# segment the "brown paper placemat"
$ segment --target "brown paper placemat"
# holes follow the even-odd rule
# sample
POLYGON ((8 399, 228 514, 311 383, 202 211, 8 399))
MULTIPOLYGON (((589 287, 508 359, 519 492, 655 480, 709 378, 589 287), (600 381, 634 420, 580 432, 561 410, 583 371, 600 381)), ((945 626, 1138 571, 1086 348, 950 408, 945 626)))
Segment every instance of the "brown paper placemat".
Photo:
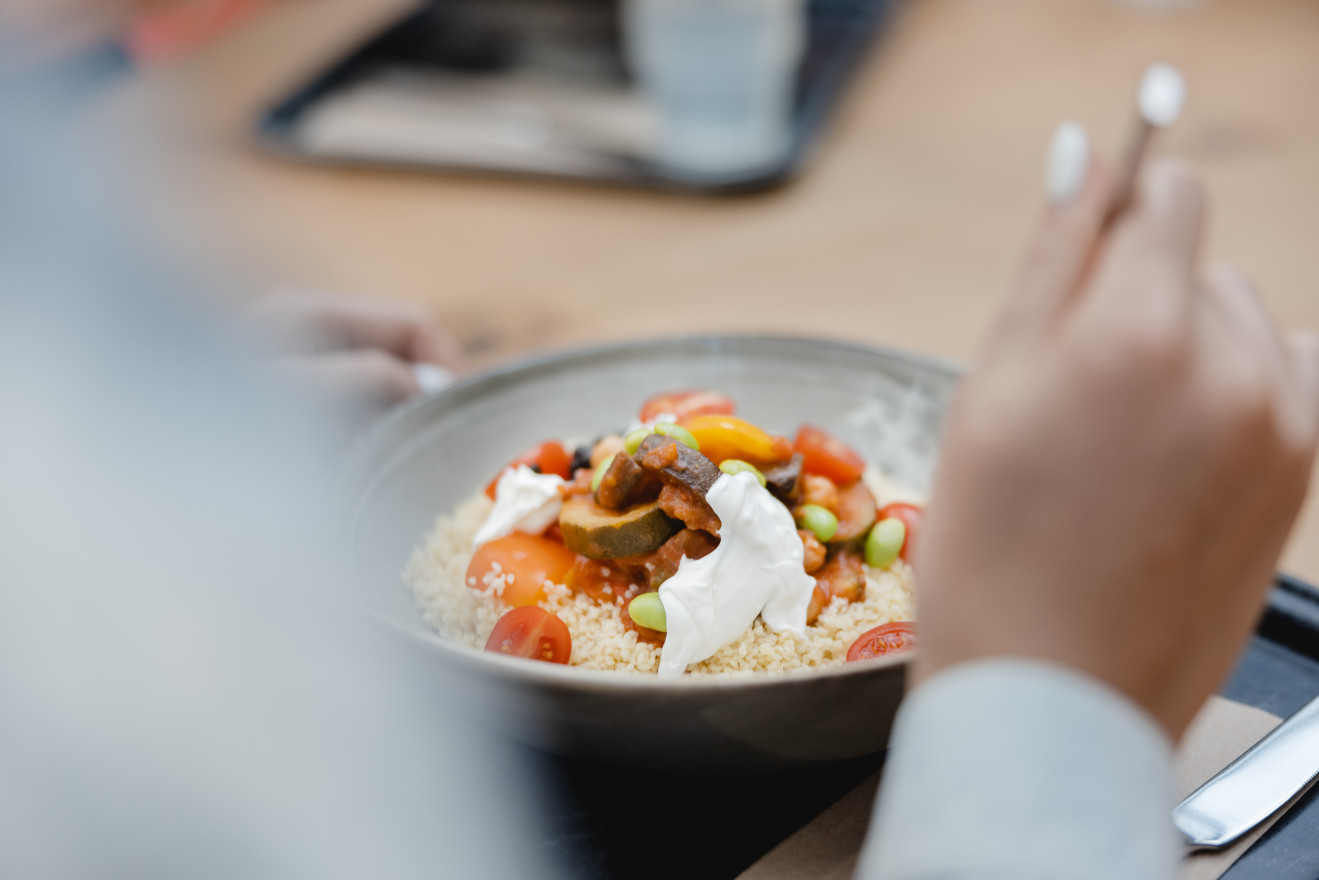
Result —
MULTIPOLYGON (((878 772, 768 853, 739 876, 737 880, 847 880, 851 879, 868 824, 879 781, 878 772)), ((1179 801, 1270 731, 1281 721, 1268 712, 1214 696, 1193 722, 1175 756, 1174 778, 1179 801)), ((1214 880, 1222 875, 1272 824, 1282 810, 1237 843, 1221 851, 1194 853, 1185 859, 1181 880, 1214 880)))

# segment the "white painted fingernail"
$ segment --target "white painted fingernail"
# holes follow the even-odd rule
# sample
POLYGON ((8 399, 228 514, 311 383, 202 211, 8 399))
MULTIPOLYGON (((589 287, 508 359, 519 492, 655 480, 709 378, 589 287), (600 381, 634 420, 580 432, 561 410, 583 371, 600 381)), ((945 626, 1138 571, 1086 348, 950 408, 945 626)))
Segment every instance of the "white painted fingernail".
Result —
POLYGON ((413 370, 418 386, 423 394, 432 394, 443 390, 454 383, 455 378, 452 372, 440 366, 428 363, 414 363, 413 370))
POLYGON ((1074 201, 1083 187, 1089 167, 1089 153, 1088 138, 1080 125, 1073 122, 1064 122, 1055 130, 1050 147, 1046 171, 1046 191, 1049 202, 1055 206, 1062 206, 1074 201))

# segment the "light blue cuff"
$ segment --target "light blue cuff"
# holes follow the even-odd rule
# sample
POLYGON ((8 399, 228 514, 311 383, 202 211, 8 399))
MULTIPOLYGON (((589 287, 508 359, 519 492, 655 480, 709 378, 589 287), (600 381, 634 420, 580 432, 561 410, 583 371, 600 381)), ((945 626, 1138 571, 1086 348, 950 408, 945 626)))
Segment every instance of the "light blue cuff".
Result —
POLYGON ((1034 660, 998 658, 950 667, 912 691, 899 713, 874 817, 856 876, 857 880, 926 880, 952 878, 1001 878, 1053 880, 1165 880, 1175 876, 1180 851, 1170 818, 1173 795, 1170 741, 1153 720, 1122 695, 1093 679, 1062 667, 1034 660))

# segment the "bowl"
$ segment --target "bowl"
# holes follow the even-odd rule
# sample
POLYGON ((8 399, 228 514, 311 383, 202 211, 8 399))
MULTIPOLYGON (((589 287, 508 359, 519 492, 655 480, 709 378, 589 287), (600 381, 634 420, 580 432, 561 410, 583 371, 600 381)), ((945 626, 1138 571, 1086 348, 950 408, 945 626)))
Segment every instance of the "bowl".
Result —
POLYGON ((449 513, 524 448, 549 437, 586 439, 623 428, 646 397, 665 390, 698 386, 722 391, 737 400, 739 414, 773 431, 788 433, 804 422, 819 424, 855 448, 868 462, 915 489, 929 487, 940 424, 959 371, 950 363, 888 349, 814 339, 721 336, 646 341, 557 354, 482 375, 408 406, 381 421, 356 447, 348 468, 355 584, 361 604, 406 641, 413 661, 441 685, 439 697, 492 729, 521 742, 559 754, 656 765, 751 770, 857 757, 883 750, 903 691, 906 656, 900 655, 818 670, 659 679, 654 676, 587 670, 499 656, 448 642, 425 626, 400 573, 440 513, 449 513))

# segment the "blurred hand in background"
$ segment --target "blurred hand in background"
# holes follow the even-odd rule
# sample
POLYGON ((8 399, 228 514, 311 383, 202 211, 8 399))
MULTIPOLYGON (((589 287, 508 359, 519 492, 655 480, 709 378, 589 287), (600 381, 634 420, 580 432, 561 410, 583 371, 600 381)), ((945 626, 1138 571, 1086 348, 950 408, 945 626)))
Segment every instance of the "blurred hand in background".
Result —
POLYGON ((396 301, 289 289, 276 292, 250 309, 248 315, 254 329, 274 343, 277 362, 289 375, 326 394, 339 397, 358 410, 377 414, 422 392, 439 390, 463 367, 458 344, 432 315, 423 308, 396 301))

